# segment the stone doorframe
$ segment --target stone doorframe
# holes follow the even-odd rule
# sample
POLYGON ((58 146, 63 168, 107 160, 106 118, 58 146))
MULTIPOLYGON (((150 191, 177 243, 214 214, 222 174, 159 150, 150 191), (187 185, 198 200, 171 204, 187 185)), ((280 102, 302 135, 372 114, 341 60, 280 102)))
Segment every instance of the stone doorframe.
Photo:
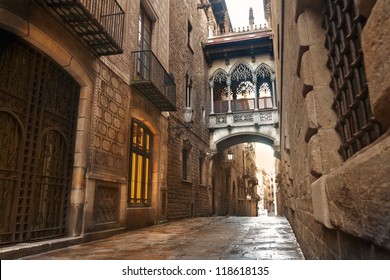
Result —
POLYGON ((80 85, 80 96, 78 112, 75 147, 74 162, 68 221, 67 236, 79 236, 82 232, 82 226, 83 212, 85 200, 86 182, 86 176, 88 157, 87 152, 90 140, 93 93, 93 81, 91 77, 83 67, 81 62, 67 49, 61 45, 47 32, 23 18, 5 9, 0 7, 0 28, 8 31, 18 36, 47 55, 72 76, 75 81, 80 85))

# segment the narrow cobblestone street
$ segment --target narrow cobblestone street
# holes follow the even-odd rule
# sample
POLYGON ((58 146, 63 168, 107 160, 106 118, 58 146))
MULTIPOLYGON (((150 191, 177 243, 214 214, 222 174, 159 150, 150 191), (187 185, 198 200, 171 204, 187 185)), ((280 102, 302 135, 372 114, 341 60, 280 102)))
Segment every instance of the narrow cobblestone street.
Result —
POLYGON ((72 259, 81 260, 86 259, 143 260, 156 260, 171 259, 184 260, 188 259, 209 260, 227 260, 231 259, 244 260, 254 260, 258 259, 267 260, 281 260, 304 259, 298 243, 286 218, 262 215, 258 217, 213 217, 197 218, 168 223, 133 231, 106 239, 61 249, 27 257, 24 259, 72 259))

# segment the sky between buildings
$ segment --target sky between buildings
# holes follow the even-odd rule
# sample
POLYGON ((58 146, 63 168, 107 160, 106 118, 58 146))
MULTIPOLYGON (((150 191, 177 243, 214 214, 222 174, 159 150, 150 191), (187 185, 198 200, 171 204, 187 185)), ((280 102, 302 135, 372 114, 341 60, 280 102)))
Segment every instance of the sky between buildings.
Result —
POLYGON ((256 164, 258 169, 263 169, 269 172, 275 172, 275 163, 274 152, 273 148, 267 145, 259 143, 255 143, 256 159, 256 164))
POLYGON ((264 16, 263 0, 225 0, 228 10, 230 18, 233 28, 241 28, 249 26, 249 10, 252 6, 254 17, 255 25, 257 25, 266 23, 264 16))

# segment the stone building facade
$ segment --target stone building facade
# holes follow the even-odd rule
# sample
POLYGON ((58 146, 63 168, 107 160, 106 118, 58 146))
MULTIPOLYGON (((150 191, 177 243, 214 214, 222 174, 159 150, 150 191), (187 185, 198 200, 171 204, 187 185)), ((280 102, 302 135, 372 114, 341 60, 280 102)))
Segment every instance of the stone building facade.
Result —
POLYGON ((272 173, 263 169, 261 169, 259 173, 260 175, 260 179, 259 184, 261 185, 262 197, 262 208, 267 210, 268 213, 275 213, 275 196, 274 192, 273 175, 272 173))
MULTIPOLYGON (((1 244, 8 245, 31 241, 62 237, 71 237, 68 242, 72 243, 104 237, 126 230, 159 223, 163 218, 161 208, 161 192, 167 184, 168 140, 168 121, 165 103, 171 102, 169 110, 175 110, 176 103, 165 99, 160 103, 149 101, 147 88, 136 84, 142 64, 137 64, 140 49, 138 38, 148 41, 153 54, 147 54, 141 59, 156 59, 159 67, 156 71, 168 74, 169 64, 169 1, 142 1, 110 1, 111 12, 121 17, 106 21, 107 25, 91 20, 86 27, 68 25, 61 16, 72 16, 70 23, 75 22, 87 14, 98 17, 86 1, 70 11, 63 7, 57 10, 51 5, 51 1, 0 1, 1 57, 1 117, 7 125, 2 127, 1 141, 15 142, 13 146, 2 145, 1 174, 1 244), (140 35, 139 28, 141 22, 146 26, 140 35), (24 83, 18 83, 18 77, 24 77, 24 83), (88 28, 96 30, 88 33, 88 28)), ((166 75, 164 80, 170 82, 169 94, 174 93, 175 87, 170 75, 166 75)))
POLYGON ((243 149, 243 167, 242 165, 243 172, 242 179, 243 177, 244 188, 241 193, 237 215, 250 216, 258 216, 259 213, 258 208, 258 203, 260 198, 257 192, 258 186, 258 180, 257 176, 258 168, 257 170, 256 160, 255 143, 242 143, 243 149), (246 205, 244 208, 242 204, 246 205), (242 201, 245 200, 245 202, 242 201))
POLYGON ((201 43, 207 39, 208 33, 208 22, 213 16, 206 8, 198 8, 199 1, 184 0, 170 0, 169 16, 171 20, 169 24, 169 50, 170 56, 169 67, 175 78, 176 89, 177 111, 169 114, 169 126, 168 131, 169 135, 168 148, 169 160, 167 168, 168 173, 166 194, 167 208, 167 219, 172 220, 211 215, 211 194, 208 180, 209 172, 208 168, 210 157, 208 125, 208 118, 210 110, 209 92, 207 80, 207 65, 204 57, 201 43), (184 118, 185 113, 190 118, 190 122, 184 118))
POLYGON ((389 132, 390 100, 388 80, 388 63, 390 34, 389 5, 385 0, 355 1, 336 1, 328 0, 305 1, 296 0, 292 1, 266 1, 266 5, 271 4, 270 18, 274 32, 275 59, 280 118, 281 148, 280 174, 278 178, 285 200, 285 212, 307 259, 390 259, 389 223, 390 165, 390 141, 389 132))
POLYGON ((0 232, 1 258, 15 258, 27 253, 30 248, 12 250, 13 245, 35 241, 49 241, 35 244, 34 252, 92 240, 167 221, 209 215, 256 215, 257 208, 254 174, 251 154, 246 151, 243 143, 259 141, 273 146, 280 160, 274 185, 277 196, 277 208, 281 205, 292 226, 307 259, 390 259, 389 223, 390 157, 388 64, 384 63, 390 54, 389 7, 384 0, 319 0, 263 1, 268 26, 233 32, 223 0, 127 0, 93 1, 97 6, 88 6, 91 1, 79 0, 69 6, 66 0, 0 0, 0 232), (110 3, 109 18, 99 14, 102 3, 110 3), (227 159, 230 147, 233 154, 233 162, 227 159))
MULTIPOLYGON (((54 240, 50 246, 59 247, 113 235, 118 233, 167 221, 212 214, 212 193, 209 180, 210 164, 208 121, 210 102, 207 67, 201 43, 207 38, 210 22, 217 22, 208 1, 112 0, 95 5, 82 0, 69 5, 63 1, 53 4, 52 0, 11 1, 0 1, 0 74, 0 119, 5 125, 0 128, 1 141, 0 174, 0 244, 6 248, 0 252, 4 258, 20 256, 28 252, 17 247, 18 243, 42 240, 54 240), (105 8, 109 16, 105 18, 98 14, 105 8)), ((47 250, 47 244, 34 248, 34 251, 47 250)))

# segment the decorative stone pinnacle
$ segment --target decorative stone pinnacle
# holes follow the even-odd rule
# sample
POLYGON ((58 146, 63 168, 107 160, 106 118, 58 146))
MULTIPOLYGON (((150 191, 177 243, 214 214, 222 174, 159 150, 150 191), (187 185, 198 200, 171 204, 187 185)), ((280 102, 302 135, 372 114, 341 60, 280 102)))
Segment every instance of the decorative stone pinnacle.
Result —
POLYGON ((249 12, 249 22, 250 30, 251 30, 253 29, 254 21, 253 9, 254 8, 250 7, 249 12))

